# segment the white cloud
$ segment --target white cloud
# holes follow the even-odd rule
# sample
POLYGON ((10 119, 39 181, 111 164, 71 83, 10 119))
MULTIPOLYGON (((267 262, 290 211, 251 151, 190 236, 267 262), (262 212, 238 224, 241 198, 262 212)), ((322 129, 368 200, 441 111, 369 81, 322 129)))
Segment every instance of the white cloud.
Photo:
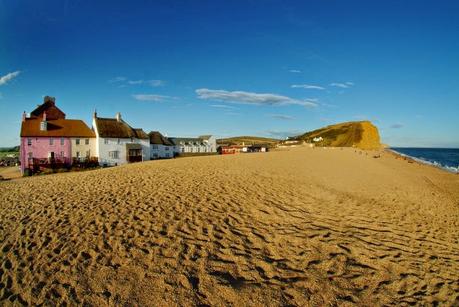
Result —
POLYGON ((21 72, 22 71, 16 71, 7 74, 1 77, 0 78, 0 86, 5 84, 13 79, 18 76, 21 72))
POLYGON ((295 118, 291 116, 287 115, 279 114, 272 114, 269 116, 276 119, 285 120, 294 120, 295 118))
POLYGON ((131 85, 136 85, 144 83, 144 81, 142 80, 128 80, 127 83, 131 85))
POLYGON ((314 107, 318 105, 312 100, 301 100, 292 98, 285 96, 275 94, 267 93, 257 93, 241 91, 212 90, 210 89, 202 88, 195 91, 200 99, 223 101, 227 102, 244 104, 263 105, 279 106, 284 105, 299 105, 309 107, 314 107))
POLYGON ((310 89, 325 90, 325 88, 320 86, 311 85, 305 84, 302 84, 298 85, 291 85, 291 88, 299 88, 310 89))
POLYGON ((301 73, 301 70, 294 69, 290 69, 289 72, 294 73, 301 73))
POLYGON ((147 94, 136 94, 131 96, 134 98, 140 101, 146 101, 161 102, 165 100, 172 99, 174 99, 174 97, 167 96, 163 95, 147 94))
POLYGON ((334 82, 336 83, 331 83, 330 86, 332 86, 342 88, 349 88, 355 85, 354 84, 353 82, 338 83, 334 82))

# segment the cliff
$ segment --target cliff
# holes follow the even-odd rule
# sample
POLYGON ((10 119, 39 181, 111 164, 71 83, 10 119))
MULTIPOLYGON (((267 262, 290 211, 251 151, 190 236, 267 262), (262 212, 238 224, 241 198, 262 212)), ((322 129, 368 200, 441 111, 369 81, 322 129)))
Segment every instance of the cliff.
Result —
POLYGON ((326 127, 302 134, 293 138, 297 140, 303 140, 310 143, 315 143, 318 146, 343 147, 354 147, 369 150, 382 148, 383 146, 380 142, 380 138, 378 130, 370 121, 361 121, 357 122, 348 122, 331 125, 326 127), (323 138, 320 141, 314 142, 314 138, 318 139, 323 138))

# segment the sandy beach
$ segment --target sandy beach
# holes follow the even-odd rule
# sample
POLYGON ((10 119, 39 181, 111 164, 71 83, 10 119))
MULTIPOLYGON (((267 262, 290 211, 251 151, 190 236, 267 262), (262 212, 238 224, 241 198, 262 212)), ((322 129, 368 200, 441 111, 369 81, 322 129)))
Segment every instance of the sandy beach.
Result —
POLYGON ((26 304, 111 306, 115 305, 166 306, 181 306, 205 304, 215 306, 272 306, 285 305, 308 306, 339 305, 459 305, 459 176, 430 166, 411 163, 386 152, 375 158, 376 153, 350 149, 293 148, 265 153, 199 157, 146 162, 92 171, 41 176, 0 182, 0 305, 26 304))

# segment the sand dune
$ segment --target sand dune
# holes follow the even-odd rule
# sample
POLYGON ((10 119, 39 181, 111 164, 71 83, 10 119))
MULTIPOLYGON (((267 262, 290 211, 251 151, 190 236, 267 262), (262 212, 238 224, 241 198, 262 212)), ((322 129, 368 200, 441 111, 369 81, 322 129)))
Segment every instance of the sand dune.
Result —
POLYGON ((372 154, 348 149, 298 149, 260 154, 200 157, 148 162, 88 172, 62 174, 0 182, 0 304, 122 305, 260 305, 272 306, 283 305, 315 306, 328 305, 417 305, 432 304, 459 305, 459 176, 399 159, 385 152, 378 160, 372 154))

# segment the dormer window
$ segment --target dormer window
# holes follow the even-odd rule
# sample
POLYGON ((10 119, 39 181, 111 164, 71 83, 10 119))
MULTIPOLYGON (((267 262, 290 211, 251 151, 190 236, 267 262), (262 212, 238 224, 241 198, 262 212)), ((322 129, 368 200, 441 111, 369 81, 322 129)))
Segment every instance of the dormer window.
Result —
POLYGON ((80 145, 80 139, 76 139, 75 141, 76 145, 80 145))
POLYGON ((40 130, 43 131, 47 131, 47 122, 45 121, 41 121, 40 124, 40 130))

